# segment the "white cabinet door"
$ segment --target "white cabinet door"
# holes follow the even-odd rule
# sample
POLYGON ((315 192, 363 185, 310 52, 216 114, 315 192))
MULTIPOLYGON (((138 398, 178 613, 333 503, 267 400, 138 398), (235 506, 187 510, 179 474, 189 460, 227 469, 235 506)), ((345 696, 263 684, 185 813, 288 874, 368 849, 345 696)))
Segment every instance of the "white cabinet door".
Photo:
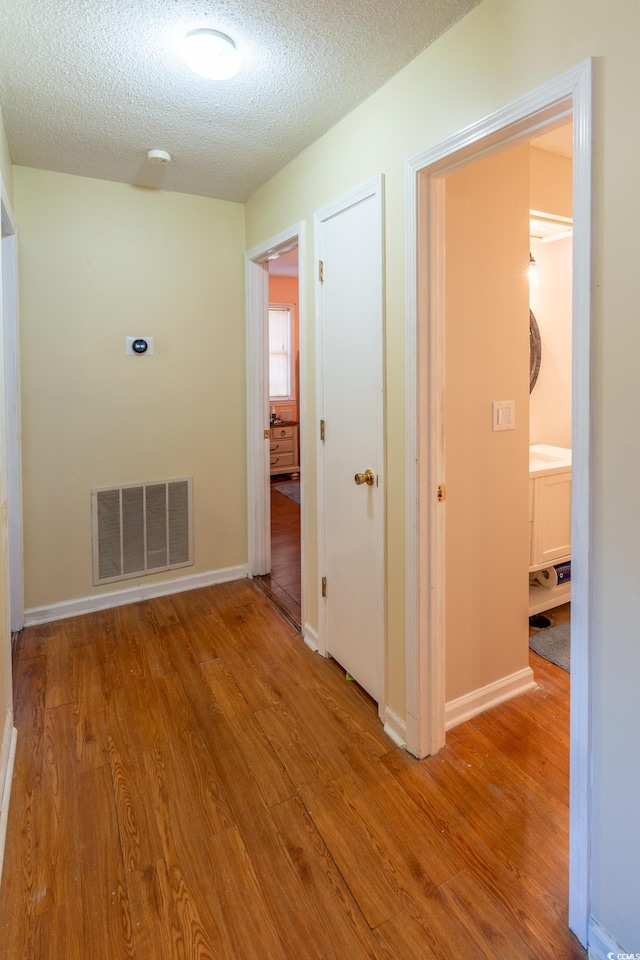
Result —
POLYGON ((535 484, 534 565, 538 566, 544 564, 550 565, 571 554, 571 472, 536 478, 535 484))

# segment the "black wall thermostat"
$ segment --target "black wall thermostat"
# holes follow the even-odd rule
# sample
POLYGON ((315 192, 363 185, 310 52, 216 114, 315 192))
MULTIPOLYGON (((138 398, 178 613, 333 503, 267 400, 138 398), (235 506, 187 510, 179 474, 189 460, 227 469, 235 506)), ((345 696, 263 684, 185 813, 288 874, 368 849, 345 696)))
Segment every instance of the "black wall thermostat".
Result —
POLYGON ((154 355, 154 340, 153 336, 127 336, 125 339, 125 354, 131 357, 135 355, 149 357, 154 355))

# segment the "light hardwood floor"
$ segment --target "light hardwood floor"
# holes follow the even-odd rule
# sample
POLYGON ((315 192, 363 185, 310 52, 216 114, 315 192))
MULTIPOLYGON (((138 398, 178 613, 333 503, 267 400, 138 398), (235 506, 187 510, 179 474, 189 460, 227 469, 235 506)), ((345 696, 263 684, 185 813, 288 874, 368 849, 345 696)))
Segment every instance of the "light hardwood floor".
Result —
POLYGON ((261 588, 280 608, 299 630, 301 626, 301 539, 300 506, 276 490, 273 483, 270 490, 271 516, 271 575, 255 578, 261 588))
POLYGON ((440 755, 418 762, 393 745, 381 729, 371 702, 334 665, 312 653, 260 592, 247 580, 24 630, 15 656, 15 701, 19 735, 0 902, 0 956, 6 960, 213 960, 361 960, 459 960, 558 960, 585 956, 567 929, 568 676, 531 654, 539 689, 454 729, 440 755))

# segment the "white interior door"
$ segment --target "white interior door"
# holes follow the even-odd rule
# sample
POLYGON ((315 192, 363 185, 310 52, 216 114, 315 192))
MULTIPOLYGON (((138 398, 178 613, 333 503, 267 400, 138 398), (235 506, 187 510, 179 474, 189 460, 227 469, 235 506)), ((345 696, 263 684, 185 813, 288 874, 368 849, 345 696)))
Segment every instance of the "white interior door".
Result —
POLYGON ((326 579, 326 595, 319 600, 319 649, 335 658, 380 705, 383 698, 384 606, 383 371, 383 248, 382 181, 381 177, 316 214, 316 249, 322 272, 317 281, 318 326, 318 394, 320 417, 324 422, 324 438, 319 445, 319 574, 326 579), (371 471, 372 482, 355 483, 355 475, 371 471))

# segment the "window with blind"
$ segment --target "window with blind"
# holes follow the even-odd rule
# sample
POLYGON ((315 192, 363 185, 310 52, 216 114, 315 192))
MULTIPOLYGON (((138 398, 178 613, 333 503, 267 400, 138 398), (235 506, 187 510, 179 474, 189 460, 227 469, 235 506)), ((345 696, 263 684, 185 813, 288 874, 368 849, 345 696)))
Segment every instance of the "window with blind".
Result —
POLYGON ((287 400, 292 398, 293 390, 293 378, 292 374, 293 360, 292 327, 292 305, 269 304, 269 394, 270 400, 287 400))

